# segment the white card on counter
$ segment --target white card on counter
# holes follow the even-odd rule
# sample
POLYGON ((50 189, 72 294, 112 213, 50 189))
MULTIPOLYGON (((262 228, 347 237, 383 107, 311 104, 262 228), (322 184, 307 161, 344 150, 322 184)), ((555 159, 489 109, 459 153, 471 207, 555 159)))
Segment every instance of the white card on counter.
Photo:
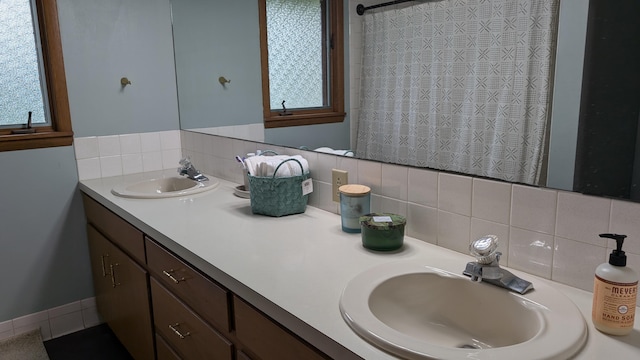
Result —
POLYGON ((393 222, 393 221, 390 216, 373 216, 373 218, 372 218, 374 222, 393 222))
POLYGON ((312 179, 310 178, 302 182, 302 192, 303 196, 309 194, 313 192, 313 186, 312 179))

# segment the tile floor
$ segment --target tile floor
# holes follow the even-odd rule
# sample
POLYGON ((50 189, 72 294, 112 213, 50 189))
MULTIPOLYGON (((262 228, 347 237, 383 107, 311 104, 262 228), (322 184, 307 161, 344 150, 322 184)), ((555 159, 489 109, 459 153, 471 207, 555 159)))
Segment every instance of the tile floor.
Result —
POLYGON ((97 360, 133 360, 126 350, 106 324, 96 326, 43 342, 51 360, 84 360, 88 359, 97 360))

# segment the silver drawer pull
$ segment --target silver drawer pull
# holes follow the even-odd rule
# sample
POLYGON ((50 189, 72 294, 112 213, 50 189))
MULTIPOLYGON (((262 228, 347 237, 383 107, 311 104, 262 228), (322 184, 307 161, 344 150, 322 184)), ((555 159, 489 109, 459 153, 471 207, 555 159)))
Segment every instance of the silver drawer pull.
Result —
POLYGON ((102 271, 103 277, 107 277, 105 276, 109 275, 111 274, 107 273, 105 266, 105 257, 109 257, 109 256, 108 252, 107 254, 101 255, 101 259, 102 271))
POLYGON ((183 277, 179 279, 175 278, 172 274, 176 271, 175 270, 171 269, 167 271, 165 270, 163 270, 163 274, 169 278, 175 283, 177 284, 182 281, 185 281, 185 278, 183 277))
POLYGON ((178 323, 176 323, 172 325, 171 324, 167 326, 181 339, 184 339, 185 337, 190 335, 190 332, 185 332, 187 333, 183 334, 175 327, 177 327, 181 324, 178 323))
POLYGON ((117 266, 119 266, 119 263, 109 264, 110 269, 110 273, 111 277, 112 287, 115 288, 116 286, 121 285, 120 283, 116 281, 115 275, 115 271, 114 267, 117 266))

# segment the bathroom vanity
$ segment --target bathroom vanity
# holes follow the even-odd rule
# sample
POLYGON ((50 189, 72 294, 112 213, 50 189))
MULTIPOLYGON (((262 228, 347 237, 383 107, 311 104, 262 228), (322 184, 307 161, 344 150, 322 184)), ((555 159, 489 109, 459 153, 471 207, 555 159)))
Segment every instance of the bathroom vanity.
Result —
POLYGON ((327 359, 328 357, 286 330, 214 280, 177 256, 84 193, 83 202, 88 223, 87 227, 97 306, 104 320, 135 359, 155 359, 154 338, 157 350, 157 359, 296 359, 327 359))
MULTIPOLYGON (((447 263, 461 272, 473 258, 405 236, 403 250, 387 253, 368 251, 361 246, 360 234, 343 233, 338 215, 310 207, 302 214, 275 218, 252 214, 249 201, 232 195, 235 184, 222 180, 216 189, 186 197, 159 199, 133 199, 114 196, 110 189, 136 177, 122 176, 81 181, 90 245, 98 309, 105 320, 136 359, 380 359, 395 359, 393 355, 379 349, 356 335, 341 317, 339 306, 342 292, 349 281, 367 269, 396 261, 418 261, 447 263)), ((535 285, 544 282, 566 295, 577 305, 588 326, 588 340, 576 359, 601 359, 614 354, 619 358, 636 358, 640 353, 640 322, 636 321, 635 333, 623 338, 609 337, 596 331, 590 322, 591 293, 515 271, 520 276, 531 281, 535 285)))

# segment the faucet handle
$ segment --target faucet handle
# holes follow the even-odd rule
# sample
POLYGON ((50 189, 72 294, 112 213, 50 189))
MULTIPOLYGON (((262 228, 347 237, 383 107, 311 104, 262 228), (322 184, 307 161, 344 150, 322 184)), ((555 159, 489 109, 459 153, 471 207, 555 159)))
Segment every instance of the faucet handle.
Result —
POLYGON ((490 264, 495 261, 499 261, 501 253, 497 251, 498 245, 498 237, 494 235, 486 235, 482 237, 473 241, 469 246, 470 253, 474 256, 479 264, 490 264))
POLYGON ((190 157, 188 156, 187 156, 183 158, 179 161, 179 164, 185 167, 189 167, 187 166, 191 165, 190 157))

